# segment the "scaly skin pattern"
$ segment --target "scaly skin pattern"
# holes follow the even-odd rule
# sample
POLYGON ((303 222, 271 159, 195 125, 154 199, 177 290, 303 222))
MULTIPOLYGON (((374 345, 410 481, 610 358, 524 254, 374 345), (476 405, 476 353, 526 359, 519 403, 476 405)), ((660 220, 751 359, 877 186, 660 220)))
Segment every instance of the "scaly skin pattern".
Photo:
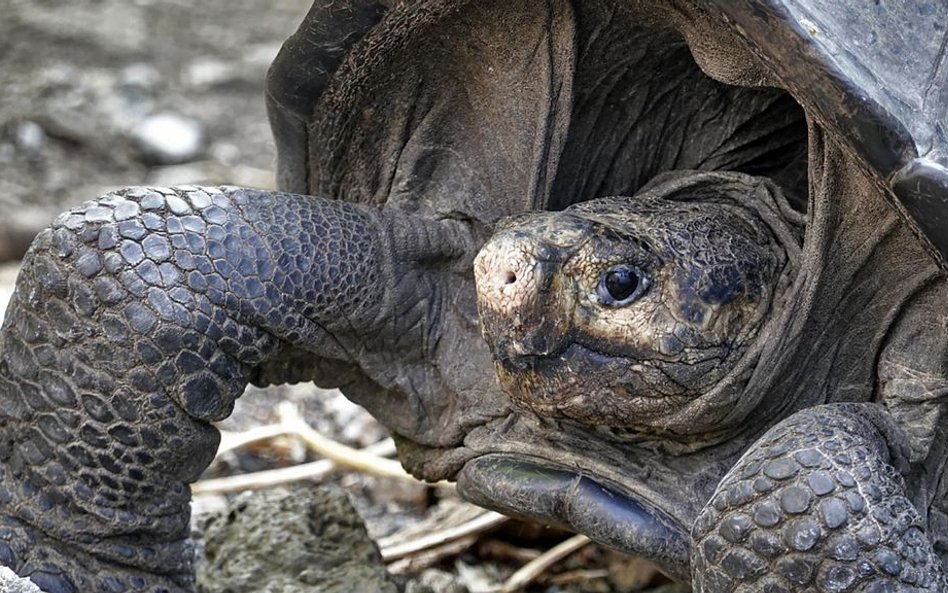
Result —
POLYGON ((37 238, 26 260, 4 322, 0 357, 0 561, 52 593, 91 591, 191 591, 193 583, 188 528, 189 486, 212 459, 220 435, 209 423, 227 416, 247 383, 273 360, 269 374, 298 380, 314 369, 289 367, 285 360, 311 359, 314 368, 334 357, 345 359, 346 348, 333 338, 355 318, 372 319, 379 296, 350 288, 380 282, 385 259, 376 252, 385 239, 373 213, 348 203, 249 190, 185 187, 172 190, 135 188, 111 194, 62 216, 37 238), (326 358, 291 355, 313 348, 326 358))
POLYGON ((835 404, 807 409, 788 418, 766 433, 741 459, 726 476, 693 527, 693 563, 695 591, 702 593, 801 592, 824 593, 941 592, 946 586, 942 568, 926 532, 925 522, 906 495, 904 481, 895 467, 883 432, 869 419, 875 417, 885 423, 884 413, 874 404, 835 404))

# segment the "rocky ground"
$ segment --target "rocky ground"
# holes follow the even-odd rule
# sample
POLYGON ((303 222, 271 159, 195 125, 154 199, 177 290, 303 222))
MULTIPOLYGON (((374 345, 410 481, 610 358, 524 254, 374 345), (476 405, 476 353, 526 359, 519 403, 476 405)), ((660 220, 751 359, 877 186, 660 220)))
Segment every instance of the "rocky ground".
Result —
MULTIPOLYGON (((262 83, 268 63, 308 9, 309 0, 5 0, 0 5, 0 213, 0 276, 0 314, 11 294, 18 261, 33 235, 57 213, 118 186, 199 183, 272 187, 274 151, 262 100, 262 83)), ((317 483, 347 495, 381 549, 388 569, 377 589, 418 593, 452 593, 525 590, 548 593, 615 593, 668 588, 647 564, 587 544, 521 585, 502 586, 517 569, 570 535, 510 521, 502 525, 457 500, 449 486, 432 487, 382 473, 392 468, 359 472, 331 468, 302 433, 274 437, 273 424, 286 420, 287 409, 310 430, 350 447, 386 453, 385 432, 373 419, 338 393, 309 386, 291 386, 252 392, 240 400, 234 416, 220 425, 234 446, 220 455, 196 490, 194 527, 203 554, 199 563, 205 591, 336 591, 298 566, 312 558, 333 554, 340 566, 349 557, 381 562, 359 538, 361 522, 351 520, 339 498, 291 496, 264 488, 260 480, 280 477, 260 472, 309 464, 304 484, 317 483), (259 569, 274 576, 269 585, 238 581, 254 560, 238 556, 242 538, 291 533, 294 520, 312 515, 314 507, 354 529, 354 539, 320 539, 327 528, 300 531, 300 539, 291 539, 283 568, 299 576, 297 584, 283 586, 278 568, 259 569), (473 517, 483 527, 429 549, 411 551, 411 544, 473 517), (238 494, 245 485, 219 481, 232 475, 247 475, 257 494, 238 494)), ((283 546, 269 540, 263 556, 268 563, 283 546)), ((8 587, 8 577, 0 572, 0 587, 8 587)))
POLYGON ((200 2, 177 0, 3 0, 0 11, 0 209, 4 214, 0 227, 0 258, 11 259, 33 232, 63 208, 97 196, 106 188, 147 183, 162 185, 191 181, 269 186, 274 152, 262 100, 262 79, 283 38, 294 29, 308 8, 306 0, 219 0, 200 2))

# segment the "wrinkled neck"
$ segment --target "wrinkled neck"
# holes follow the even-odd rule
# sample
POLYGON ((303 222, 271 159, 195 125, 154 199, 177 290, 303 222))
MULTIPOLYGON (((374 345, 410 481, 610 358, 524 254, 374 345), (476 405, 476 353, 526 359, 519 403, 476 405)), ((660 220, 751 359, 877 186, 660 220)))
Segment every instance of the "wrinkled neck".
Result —
POLYGON ((748 407, 771 424, 799 409, 823 403, 872 400, 877 394, 877 364, 888 334, 900 313, 941 271, 887 197, 888 190, 877 180, 869 176, 847 149, 826 135, 819 126, 811 123, 810 209, 802 258, 771 338, 767 340, 745 391, 746 405, 735 411, 732 421, 748 413, 748 407))

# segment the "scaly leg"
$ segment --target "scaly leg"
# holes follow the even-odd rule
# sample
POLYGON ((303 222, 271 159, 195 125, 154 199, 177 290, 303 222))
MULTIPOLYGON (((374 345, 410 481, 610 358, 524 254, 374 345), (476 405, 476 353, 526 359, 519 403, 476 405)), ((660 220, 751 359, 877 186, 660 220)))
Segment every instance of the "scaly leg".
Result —
MULTIPOLYGON (((413 222, 353 204, 304 196, 238 189, 188 188, 153 190, 138 188, 111 194, 63 216, 37 238, 24 263, 0 338, 0 561, 52 593, 96 591, 190 591, 193 585, 189 531, 189 484, 212 460, 220 436, 210 422, 226 417, 248 381, 302 380, 322 373, 350 373, 357 363, 353 351, 371 349, 360 337, 367 334, 385 342, 385 331, 405 332, 385 314, 405 297, 392 292, 405 282, 418 291, 421 284, 397 262, 391 236, 406 232, 413 222)), ((421 241, 413 243, 414 255, 424 255, 421 241)))
POLYGON ((836 404, 816 407, 796 413, 767 432, 726 475, 693 527, 693 582, 696 593, 804 592, 944 592, 944 573, 926 532, 925 522, 905 494, 903 478, 894 466, 886 436, 888 422, 880 408, 871 404, 836 404))

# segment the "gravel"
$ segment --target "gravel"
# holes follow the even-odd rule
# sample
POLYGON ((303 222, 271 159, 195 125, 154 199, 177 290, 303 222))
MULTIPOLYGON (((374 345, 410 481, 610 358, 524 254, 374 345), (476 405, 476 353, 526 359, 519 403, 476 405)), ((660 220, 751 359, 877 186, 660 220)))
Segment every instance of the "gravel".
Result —
POLYGON ((163 185, 190 183, 272 186, 274 151, 263 100, 265 72, 283 41, 296 28, 311 4, 306 0, 209 0, 198 2, 174 0, 4 0, 0 22, 0 210, 0 261, 19 259, 33 236, 60 212, 117 187, 150 183, 159 178, 163 185))
POLYGON ((135 141, 145 163, 161 165, 179 164, 195 160, 203 153, 206 144, 204 128, 200 122, 179 114, 166 112, 148 116, 135 125, 130 132, 135 141))

